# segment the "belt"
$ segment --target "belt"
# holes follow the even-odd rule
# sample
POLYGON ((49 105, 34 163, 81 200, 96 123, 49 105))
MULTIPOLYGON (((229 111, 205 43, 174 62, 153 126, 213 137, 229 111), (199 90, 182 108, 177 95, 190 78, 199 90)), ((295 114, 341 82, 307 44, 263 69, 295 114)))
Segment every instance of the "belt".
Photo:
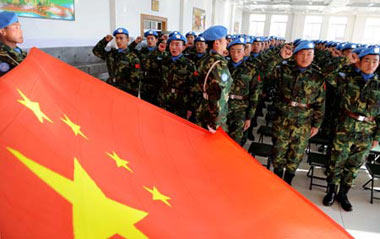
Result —
POLYGON ((286 102, 290 105, 289 106, 293 107, 306 108, 310 108, 311 106, 310 104, 306 104, 293 101, 289 100, 290 99, 283 98, 285 102, 286 102))
POLYGON ((349 111, 345 110, 346 115, 347 115, 351 118, 361 122, 373 122, 375 119, 375 117, 368 117, 357 114, 354 113, 349 111))
POLYGON ((231 94, 230 96, 229 94, 229 98, 233 100, 244 100, 248 99, 248 96, 244 96, 236 95, 231 94))

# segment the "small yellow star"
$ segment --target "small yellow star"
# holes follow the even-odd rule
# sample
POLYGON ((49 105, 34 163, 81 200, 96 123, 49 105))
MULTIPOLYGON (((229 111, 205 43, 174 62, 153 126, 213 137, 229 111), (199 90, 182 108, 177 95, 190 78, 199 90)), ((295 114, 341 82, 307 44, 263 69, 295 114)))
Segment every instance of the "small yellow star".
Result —
POLYGON ((167 201, 171 199, 171 198, 165 195, 164 195, 158 191, 158 190, 154 185, 152 189, 149 188, 144 186, 144 190, 145 189, 153 195, 153 200, 157 200, 161 201, 170 207, 172 207, 170 203, 167 201))
POLYGON ((132 173, 133 173, 133 170, 130 168, 129 168, 128 164, 129 162, 125 160, 124 160, 121 158, 113 151, 113 154, 107 153, 106 154, 113 159, 116 163, 117 167, 122 167, 126 169, 132 173))
POLYGON ((51 123, 53 123, 53 121, 49 118, 41 111, 40 106, 38 102, 34 102, 25 96, 21 90, 17 89, 18 93, 20 94, 23 99, 24 100, 18 100, 19 104, 20 103, 32 111, 41 123, 43 123, 44 119, 50 122, 51 123))
POLYGON ((67 116, 68 115, 64 115, 65 117, 65 119, 60 118, 62 119, 61 120, 69 126, 77 137, 78 133, 80 135, 87 140, 88 140, 87 136, 82 133, 80 129, 80 126, 72 122, 67 116))

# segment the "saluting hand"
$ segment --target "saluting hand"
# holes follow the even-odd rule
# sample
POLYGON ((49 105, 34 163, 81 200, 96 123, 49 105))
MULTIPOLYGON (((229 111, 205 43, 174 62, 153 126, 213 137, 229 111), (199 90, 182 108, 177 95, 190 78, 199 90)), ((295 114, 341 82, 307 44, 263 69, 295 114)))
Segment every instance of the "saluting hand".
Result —
POLYGON ((111 35, 106 35, 106 37, 105 38, 107 42, 111 41, 113 38, 113 36, 111 35))
POLYGON ((292 57, 293 53, 293 47, 289 44, 287 44, 280 50, 280 54, 283 59, 290 59, 288 58, 292 57))
POLYGON ((135 39, 135 43, 138 44, 141 42, 142 42, 143 38, 140 36, 139 36, 135 39))

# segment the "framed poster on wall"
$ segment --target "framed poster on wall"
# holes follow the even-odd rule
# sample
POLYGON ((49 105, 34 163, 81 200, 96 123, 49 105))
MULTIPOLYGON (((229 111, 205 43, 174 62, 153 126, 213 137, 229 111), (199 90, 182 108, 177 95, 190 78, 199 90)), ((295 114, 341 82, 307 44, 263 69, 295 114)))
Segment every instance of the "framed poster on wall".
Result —
POLYGON ((151 5, 151 10, 153 11, 157 11, 158 13, 159 9, 159 0, 152 0, 151 5))
POLYGON ((198 32, 202 32, 205 30, 206 26, 206 11, 202 9, 194 7, 193 10, 192 28, 192 30, 198 32))
POLYGON ((0 4, 0 11, 6 11, 17 12, 18 16, 29 17, 42 18, 64 20, 75 20, 74 3, 75 0, 37 0, 39 1, 31 0, 2 0, 0 4))

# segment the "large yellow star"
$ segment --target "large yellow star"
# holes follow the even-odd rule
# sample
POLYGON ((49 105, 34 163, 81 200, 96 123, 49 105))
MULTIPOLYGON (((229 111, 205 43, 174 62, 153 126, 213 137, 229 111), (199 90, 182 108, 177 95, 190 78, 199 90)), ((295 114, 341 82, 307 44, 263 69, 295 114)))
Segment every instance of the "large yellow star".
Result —
POLYGON ((78 133, 81 136, 87 140, 88 140, 87 136, 82 132, 81 132, 80 128, 81 128, 80 126, 72 122, 67 116, 68 115, 64 115, 65 119, 61 118, 61 120, 69 126, 77 137, 78 133))
POLYGON ((126 169, 132 173, 133 173, 133 170, 130 168, 129 168, 128 164, 129 162, 125 160, 120 158, 114 151, 113 154, 107 153, 106 154, 113 159, 116 163, 117 167, 122 167, 126 169))
POLYGON ((20 94, 23 99, 17 101, 32 111, 41 123, 43 123, 44 119, 50 122, 51 123, 53 123, 53 121, 41 111, 40 106, 38 102, 34 102, 29 99, 29 98, 25 96, 21 90, 17 89, 18 93, 20 94))
POLYGON ((152 189, 149 188, 144 186, 144 190, 145 189, 152 194, 153 198, 153 200, 157 200, 161 201, 170 207, 172 207, 170 203, 167 201, 171 199, 171 198, 159 192, 157 188, 154 185, 152 189))
POLYGON ((74 161, 74 176, 73 181, 68 179, 29 159, 18 151, 8 147, 7 149, 20 161, 43 181, 51 187, 64 198, 72 204, 73 212, 73 229, 75 239, 105 239, 117 234, 129 239, 143 239, 147 238, 142 232, 137 229, 134 225, 148 215, 146 212, 132 208, 108 198, 104 194, 75 158, 74 161))

